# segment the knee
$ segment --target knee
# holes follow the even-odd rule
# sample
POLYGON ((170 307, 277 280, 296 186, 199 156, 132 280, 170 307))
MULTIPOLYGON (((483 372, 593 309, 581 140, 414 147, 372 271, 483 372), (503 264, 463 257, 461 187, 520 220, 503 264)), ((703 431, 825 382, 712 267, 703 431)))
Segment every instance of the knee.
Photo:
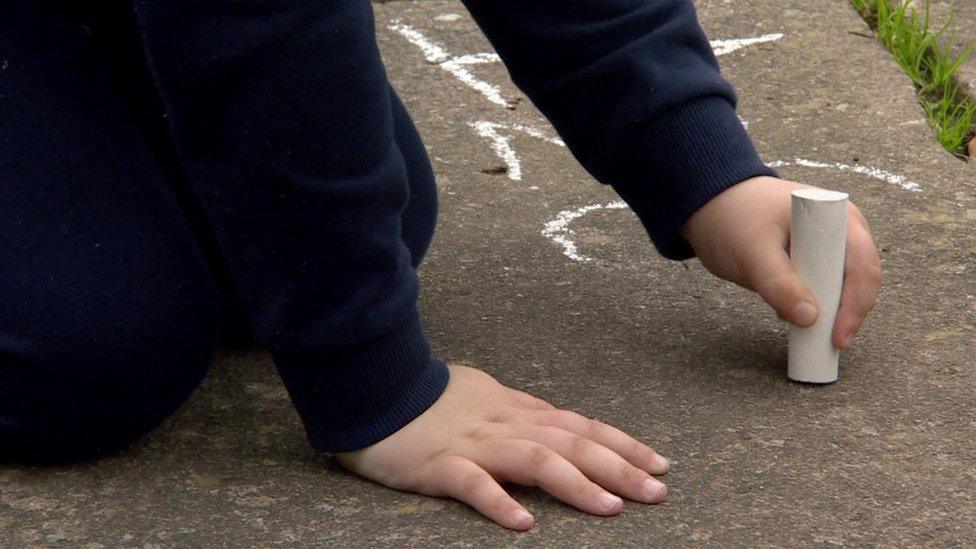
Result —
POLYGON ((13 352, 0 354, 0 459, 39 463, 56 463, 90 458, 123 448, 160 423, 188 397, 206 374, 213 356, 219 331, 216 303, 205 303, 188 313, 182 306, 163 305, 153 311, 133 311, 130 318, 78 318, 45 335, 37 332, 13 345, 13 352))

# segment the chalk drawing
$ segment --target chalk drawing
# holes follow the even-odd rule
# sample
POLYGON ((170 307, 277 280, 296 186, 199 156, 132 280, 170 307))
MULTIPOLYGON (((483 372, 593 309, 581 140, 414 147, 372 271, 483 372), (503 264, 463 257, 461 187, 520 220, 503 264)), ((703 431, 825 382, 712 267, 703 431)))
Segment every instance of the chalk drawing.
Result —
MULTIPOLYGON (((572 237, 575 233, 570 227, 571 223, 593 211, 603 209, 624 209, 628 207, 624 201, 617 201, 604 204, 593 204, 561 211, 544 223, 541 234, 563 249, 563 255, 574 261, 585 263, 594 262, 594 258, 581 254, 576 243, 572 237)), ((903 176, 881 169, 868 166, 854 166, 838 163, 827 163, 806 159, 798 158, 791 161, 774 161, 766 164, 771 167, 801 166, 819 169, 832 169, 844 172, 852 172, 868 176, 884 182, 894 184, 905 190, 913 192, 921 192, 921 185, 903 176)))
MULTIPOLYGON (((499 86, 480 79, 466 68, 471 65, 487 64, 499 62, 501 58, 495 53, 479 53, 453 56, 442 46, 424 35, 420 30, 397 19, 392 19, 387 28, 403 36, 406 40, 419 48, 427 61, 437 65, 469 87, 477 91, 494 104, 507 108, 511 106, 510 102, 503 97, 499 86)), ((488 140, 492 150, 506 165, 508 179, 515 181, 522 181, 522 171, 521 162, 516 150, 511 143, 511 130, 519 131, 536 138, 564 147, 564 143, 561 139, 546 136, 542 130, 522 125, 512 125, 480 120, 469 124, 478 135, 488 140)), ((754 44, 774 41, 782 38, 784 34, 776 33, 753 38, 713 40, 710 44, 716 56, 723 55, 754 44)), ((461 17, 456 14, 444 14, 433 19, 440 21, 456 21, 461 17)), ((748 128, 748 123, 740 117, 745 127, 748 128)))
MULTIPOLYGON (((419 30, 394 18, 386 28, 398 33, 420 49, 428 62, 436 64, 465 84, 479 92, 491 102, 503 107, 509 107, 509 103, 502 95, 499 87, 478 78, 464 67, 465 65, 495 63, 500 61, 500 57, 495 53, 482 53, 453 56, 446 51, 444 47, 429 39, 419 30)), ((710 44, 716 56, 721 56, 751 45, 779 40, 784 36, 781 32, 752 38, 712 40, 710 44)), ((441 21, 455 21, 460 17, 455 14, 447 14, 434 18, 441 21)))
POLYGON ((457 56, 453 56, 437 43, 430 40, 415 28, 394 19, 389 24, 387 28, 398 33, 421 50, 425 58, 429 62, 437 65, 466 85, 477 91, 490 101, 503 107, 508 107, 509 103, 503 97, 499 87, 478 78, 465 67, 469 65, 484 64, 499 62, 499 57, 494 53, 481 53, 457 56))
POLYGON ((580 254, 577 246, 571 236, 576 233, 568 226, 575 220, 580 218, 593 211, 603 209, 627 209, 627 204, 623 201, 616 201, 603 204, 592 204, 575 209, 562 211, 546 222, 541 232, 544 236, 563 248, 563 254, 572 260, 585 263, 596 261, 591 257, 580 254))
POLYGON ((565 147, 563 140, 557 137, 548 136, 538 129, 519 124, 507 124, 483 120, 468 124, 481 136, 489 140, 490 146, 495 153, 506 165, 508 178, 514 181, 521 181, 522 177, 521 162, 510 142, 511 134, 517 131, 524 133, 530 136, 561 147, 565 147))
MULTIPOLYGON (((394 18, 387 28, 397 33, 419 48, 427 61, 438 66, 498 106, 509 108, 510 104, 503 96, 499 87, 476 77, 467 67, 473 65, 496 63, 501 60, 496 53, 484 53, 452 55, 444 47, 429 39, 417 29, 394 18)), ((478 135, 488 140, 492 150, 506 165, 508 179, 516 181, 522 181, 522 162, 511 142, 512 134, 519 132, 561 147, 566 146, 561 138, 548 136, 543 130, 520 124, 508 124, 484 120, 468 123, 478 135)), ((569 227, 572 222, 595 210, 604 209, 623 209, 628 207, 621 200, 604 204, 594 204, 571 210, 564 210, 545 223, 541 234, 561 247, 564 254, 572 260, 585 263, 595 261, 593 258, 580 254, 577 245, 572 239, 573 231, 569 227)), ((903 176, 870 166, 827 163, 800 158, 789 161, 775 161, 767 164, 771 167, 800 166, 821 169, 826 168, 865 175, 912 192, 921 192, 921 185, 903 176)), ((710 44, 716 56, 726 55, 748 46, 780 40, 785 36, 781 33, 773 33, 751 38, 711 40, 710 44)), ((455 14, 445 14, 434 18, 439 21, 456 21, 461 18, 455 14)), ((748 129, 748 122, 740 117, 744 126, 748 129)))
POLYGON ((775 168, 794 165, 815 168, 829 168, 838 170, 844 172, 852 172, 869 176, 878 180, 896 185, 905 190, 916 192, 921 192, 922 188, 920 184, 905 177, 882 169, 863 165, 849 165, 841 163, 827 163, 801 158, 797 158, 792 161, 776 161, 768 163, 768 166, 775 168))
POLYGON ((751 45, 770 42, 778 40, 785 36, 781 33, 772 33, 753 38, 715 40, 709 41, 715 55, 720 56, 730 53, 751 45))

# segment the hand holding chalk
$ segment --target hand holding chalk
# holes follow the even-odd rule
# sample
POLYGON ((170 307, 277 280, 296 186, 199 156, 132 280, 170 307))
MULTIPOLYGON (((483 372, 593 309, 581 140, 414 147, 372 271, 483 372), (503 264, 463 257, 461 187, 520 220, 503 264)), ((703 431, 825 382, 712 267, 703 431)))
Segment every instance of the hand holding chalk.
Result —
POLYGON ((839 306, 843 284, 845 253, 847 234, 847 208, 848 194, 813 188, 793 190, 792 199, 790 245, 790 256, 798 275, 814 294, 819 305, 819 316, 813 325, 803 328, 791 325, 789 335, 788 377, 793 380, 814 383, 832 383, 839 377, 839 351, 832 345, 832 333, 839 306))
POLYGON ((832 375, 807 376, 802 373, 801 347, 814 344, 800 342, 815 332, 823 336, 816 345, 821 355, 836 356, 830 346, 840 349, 849 347, 855 335, 875 304, 882 277, 880 259, 866 219, 856 206, 847 202, 846 195, 772 177, 760 176, 736 184, 713 198, 691 216, 682 228, 682 234, 692 246, 704 266, 715 275, 753 290, 783 318, 794 326, 813 327, 816 321, 816 330, 796 330, 791 339, 793 349, 791 359, 796 379, 812 382, 836 381, 836 365, 832 375), (831 250, 831 273, 824 274, 825 266, 812 273, 807 268, 823 260, 819 245, 831 250), (798 211, 797 201, 811 202, 826 202, 798 211), (831 220, 823 221, 821 207, 829 208, 831 220), (787 254, 792 236, 792 258, 787 254), (829 281, 831 292, 820 286, 829 281))

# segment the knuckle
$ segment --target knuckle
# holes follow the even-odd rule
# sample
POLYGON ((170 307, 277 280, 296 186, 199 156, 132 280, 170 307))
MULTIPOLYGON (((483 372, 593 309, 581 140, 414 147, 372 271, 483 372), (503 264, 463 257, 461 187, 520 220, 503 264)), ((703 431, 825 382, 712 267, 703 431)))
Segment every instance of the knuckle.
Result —
POLYGON ((499 494, 491 498, 488 507, 495 513, 499 515, 507 514, 508 511, 513 510, 518 507, 507 494, 499 494))
POLYGON ((768 275, 756 282, 756 287, 768 297, 776 298, 789 296, 795 292, 795 285, 794 278, 788 274, 779 273, 772 275, 768 275))
POLYGON ((551 404, 544 400, 538 397, 533 397, 535 400, 535 404, 538 409, 543 410, 550 410, 554 408, 551 404))
POLYGON ((462 494, 472 494, 477 492, 484 485, 485 481, 484 475, 476 471, 469 471, 462 474, 458 482, 458 487, 462 494))
POLYGON ((501 411, 495 411, 485 417, 485 420, 490 423, 506 423, 510 422, 512 417, 509 413, 501 411))
POLYGON ((591 493, 592 486, 591 482, 584 478, 580 478, 574 482, 570 492, 576 497, 588 495, 590 491, 591 493))
POLYGON ((553 412, 553 417, 558 424, 567 425, 573 425, 578 419, 578 414, 570 410, 560 409, 553 412))
POLYGON ((591 418, 584 418, 584 428, 586 433, 592 438, 596 437, 603 433, 604 429, 604 425, 599 421, 595 419, 591 418))
POLYGON ((554 460, 556 453, 551 449, 542 445, 533 445, 528 451, 528 461, 531 466, 536 469, 543 468, 554 460))
POLYGON ((594 449, 596 443, 590 439, 577 435, 571 435, 570 440, 571 452, 575 455, 579 455, 588 453, 594 449))
POLYGON ((880 265, 872 264, 864 269, 864 277, 870 284, 876 288, 879 288, 883 282, 883 272, 880 265))
POLYGON ((486 426, 482 425, 468 430, 464 434, 465 438, 475 442, 483 442, 494 437, 494 430, 486 426))
POLYGON ((646 480, 647 474, 629 463, 625 462, 621 464, 619 476, 626 482, 636 484, 646 480))
POLYGON ((629 450, 634 454, 640 454, 647 453, 647 449, 644 444, 636 440, 632 439, 628 444, 629 450))

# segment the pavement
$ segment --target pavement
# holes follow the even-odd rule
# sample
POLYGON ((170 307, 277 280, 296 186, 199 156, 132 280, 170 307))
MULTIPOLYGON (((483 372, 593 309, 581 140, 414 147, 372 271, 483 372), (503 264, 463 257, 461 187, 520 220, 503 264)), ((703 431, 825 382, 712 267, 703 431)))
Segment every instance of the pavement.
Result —
POLYGON ((425 265, 422 310, 434 346, 444 359, 474 363, 509 384, 616 425, 644 440, 672 459, 669 502, 654 507, 630 503, 617 518, 588 517, 531 488, 512 489, 537 519, 536 527, 523 535, 503 530, 457 502, 394 492, 357 478, 311 450, 268 356, 262 350, 223 351, 200 390, 174 416, 131 448, 98 461, 56 468, 0 467, 0 546, 145 547, 206 546, 691 546, 955 546, 976 544, 976 417, 974 413, 976 310, 976 179, 969 167, 942 151, 922 117, 911 84, 845 1, 811 3, 804 0, 701 0, 697 6, 726 74, 740 92, 740 110, 764 158, 789 178, 849 192, 871 222, 886 272, 885 288, 854 349, 844 354, 841 381, 824 387, 790 383, 785 376, 786 327, 750 293, 712 278, 696 261, 670 262, 656 256, 635 217, 578 166, 538 112, 514 88, 462 7, 455 0, 376 4, 379 41, 393 81, 424 135, 439 179, 442 210, 438 235, 425 265))

